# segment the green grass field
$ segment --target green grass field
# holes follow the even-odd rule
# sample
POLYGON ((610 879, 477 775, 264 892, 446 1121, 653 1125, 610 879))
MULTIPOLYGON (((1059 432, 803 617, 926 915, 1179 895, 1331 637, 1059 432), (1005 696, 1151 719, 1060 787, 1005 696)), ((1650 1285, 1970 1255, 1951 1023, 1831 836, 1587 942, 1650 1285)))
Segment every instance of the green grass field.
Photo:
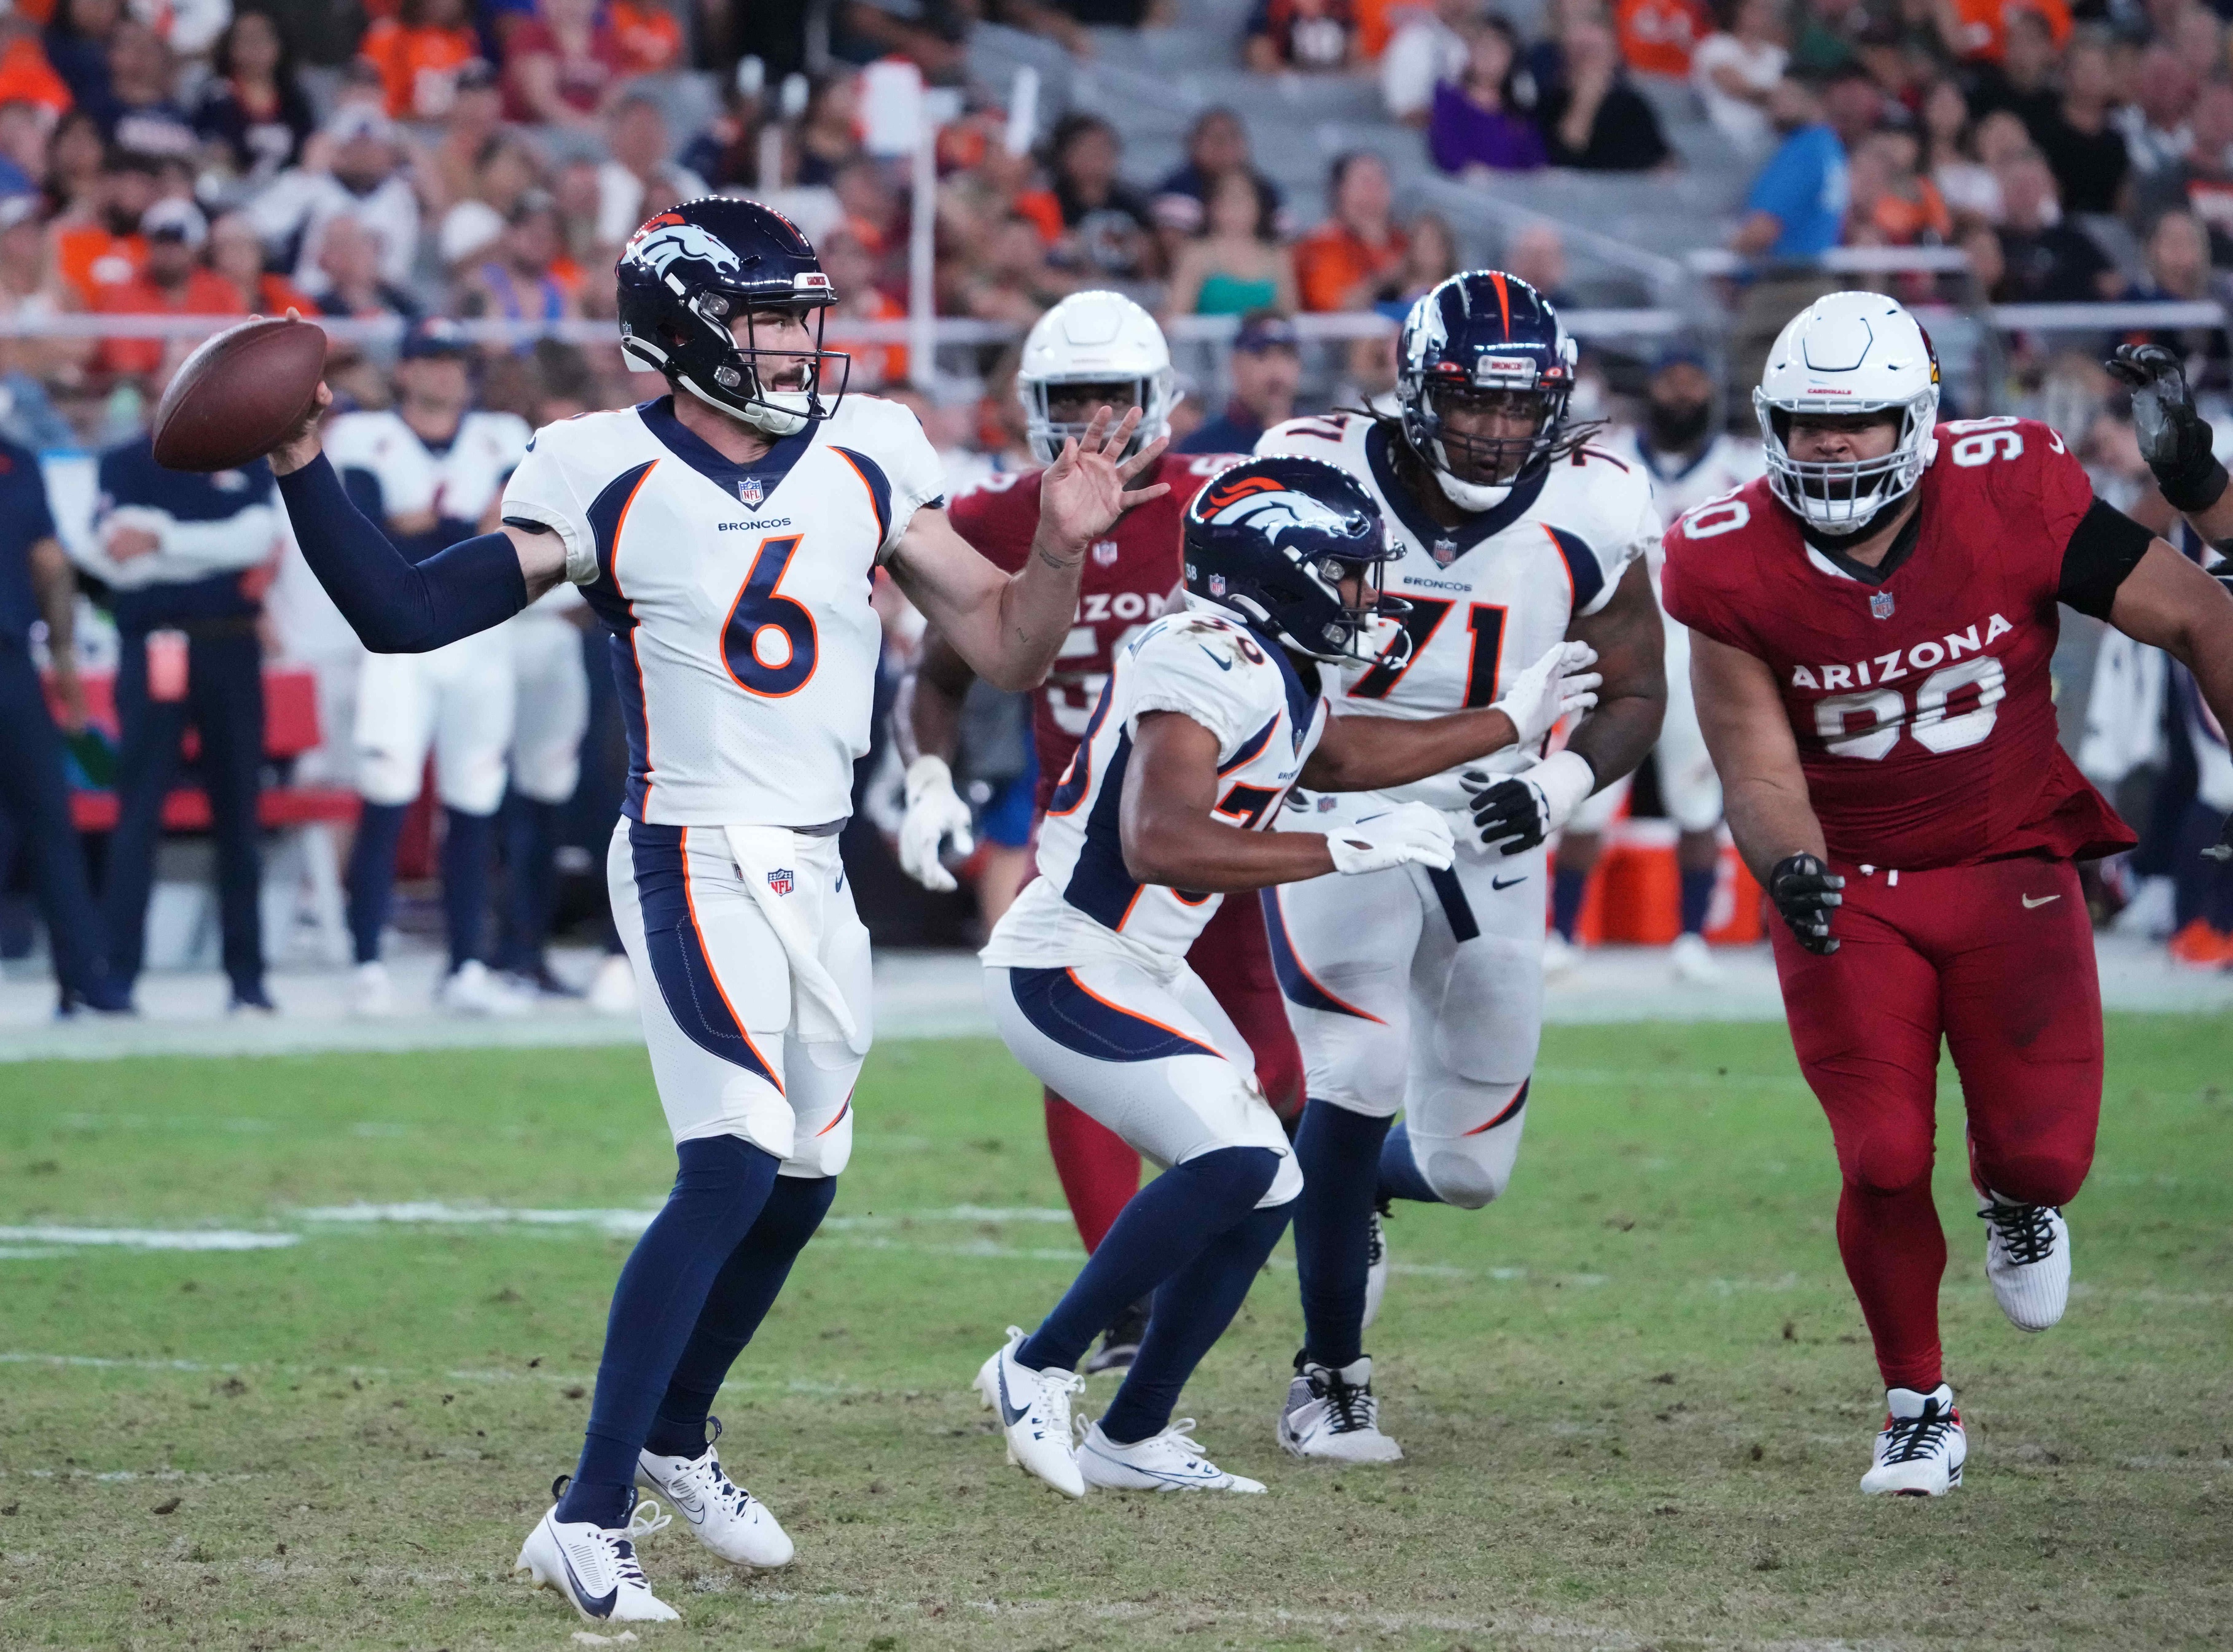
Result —
MULTIPOLYGON (((1390 1233, 1399 1269, 1371 1343, 1403 1465, 1338 1473, 1286 1460, 1271 1432, 1299 1324, 1286 1246, 1182 1403, 1218 1460, 1270 1482, 1266 1499, 1060 1498, 1012 1470, 967 1382, 1007 1323, 1034 1324, 1079 1258, 1043 1146, 1035 1088, 996 1045, 916 1043, 881 1048, 861 1087, 856 1156, 827 1226, 723 1396, 725 1461, 785 1520, 801 1558, 781 1575, 732 1572, 673 1528, 645 1545, 648 1569, 687 1620, 641 1636, 664 1647, 992 1648, 1143 1647, 2223 1646, 2233 1640, 2233 1024, 2167 1018, 2113 1020, 2109 1095, 2095 1175, 2073 1214, 2080 1282, 2068 1319, 2046 1338, 2022 1337, 1995 1310, 1961 1167, 1958 1108, 1943 1109, 1940 1189, 1952 1243, 1945 1338, 1971 1434, 1969 1483, 1936 1503, 1858 1495, 1880 1395, 1831 1234, 1836 1178, 1826 1130, 1774 1025, 1553 1029, 1513 1191, 1482 1213, 1403 1207, 1390 1233)), ((673 1167, 641 1050, 571 1050, 0 1066, 0 1646, 569 1648, 582 1624, 509 1574, 518 1545, 576 1446, 612 1279, 630 1241, 594 1220, 355 1222, 308 1213, 373 1200, 574 1212, 650 1207, 673 1167), (226 1252, 81 1246, 52 1228, 270 1230, 299 1243, 226 1252)))

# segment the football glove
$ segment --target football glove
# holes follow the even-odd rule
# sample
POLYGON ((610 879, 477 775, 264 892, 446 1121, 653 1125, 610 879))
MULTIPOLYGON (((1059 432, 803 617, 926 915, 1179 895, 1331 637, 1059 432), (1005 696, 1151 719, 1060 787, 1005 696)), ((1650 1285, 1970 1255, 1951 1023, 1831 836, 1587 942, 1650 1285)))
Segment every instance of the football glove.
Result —
POLYGON ((1492 854, 1510 857, 1528 852, 1563 827, 1577 808, 1596 788, 1596 773, 1585 758, 1571 751, 1562 751, 1515 775, 1501 777, 1480 771, 1462 771, 1459 782, 1468 794, 1472 834, 1492 854))
POLYGON ((1586 669, 1597 660, 1596 651, 1585 642, 1559 642, 1514 677, 1504 694, 1490 708, 1505 713, 1516 729, 1515 746, 1526 747, 1536 745, 1565 715, 1594 707, 1602 675, 1586 669))
POLYGON ((1826 956, 1838 951, 1841 943, 1830 933, 1831 913, 1842 904, 1843 877, 1829 872, 1824 862, 1812 854, 1801 852, 1782 858, 1770 871, 1768 893, 1800 944, 1810 952, 1826 956))
POLYGON ((2212 427, 2197 412, 2178 359, 2162 345, 2119 345, 2104 367, 2132 391, 2133 423, 2139 448, 2167 502, 2184 514, 2204 511, 2215 504, 2228 485, 2228 472, 2214 457, 2212 427))
POLYGON ((948 893, 958 888, 956 879, 941 862, 941 844, 950 836, 957 856, 965 858, 974 849, 971 810, 954 790, 948 764, 937 756, 926 755, 917 758, 906 771, 904 784, 906 804, 898 835, 897 854, 902 869, 925 888, 948 893))
POLYGON ((1337 873, 1352 875, 1380 870, 1410 862, 1419 862, 1437 869, 1449 869, 1454 862, 1454 838, 1449 826, 1440 812, 1422 803, 1409 802, 1353 823, 1335 828, 1325 835, 1337 873))

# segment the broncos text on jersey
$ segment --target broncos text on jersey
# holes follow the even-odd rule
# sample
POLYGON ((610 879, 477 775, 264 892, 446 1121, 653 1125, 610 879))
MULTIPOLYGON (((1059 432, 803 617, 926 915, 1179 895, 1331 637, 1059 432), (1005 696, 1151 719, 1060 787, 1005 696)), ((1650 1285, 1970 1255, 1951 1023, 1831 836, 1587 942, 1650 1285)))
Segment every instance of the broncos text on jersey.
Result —
MULTIPOLYGON (((1337 463, 1373 493, 1400 554, 1385 569, 1385 590, 1408 602, 1411 651, 1404 663, 1376 662, 1347 670, 1337 703, 1339 712, 1422 719, 1494 704, 1509 679, 1566 636, 1573 619, 1601 610, 1631 561, 1653 550, 1661 531, 1648 479, 1640 470, 1598 449, 1583 446, 1514 488, 1502 504, 1455 528, 1440 526, 1416 501, 1396 472, 1399 437, 1390 424, 1355 413, 1293 420, 1268 430, 1257 446, 1259 456, 1290 453, 1337 463)), ((1453 772, 1395 789, 1385 795, 1447 809, 1462 806, 1466 797, 1453 772)), ((1524 767, 1539 754, 1514 749, 1474 765, 1509 771, 1524 767)))
MULTIPOLYGON (((1238 461, 1238 455, 1167 454, 1136 485, 1169 485, 1170 492, 1126 512, 1087 555, 1076 618, 1044 686, 1034 694, 1032 726, 1038 762, 1037 809, 1041 814, 1082 736, 1119 650, 1149 623, 1181 605, 1182 522, 1188 505, 1209 478, 1238 461)), ((949 518, 963 537, 1004 572, 1022 570, 1038 526, 1041 469, 990 475, 955 494, 949 518)))
POLYGON ((1762 660, 1778 681, 1831 857, 1850 863, 1918 870, 2031 854, 2082 859, 2129 847, 2135 839, 2059 745, 2049 667, 2059 632, 2058 595, 2066 549, 2094 497, 2088 477, 2052 428, 2032 420, 1998 417, 1940 424, 1921 482, 1913 548, 1878 584, 1859 579, 1807 544, 1795 517, 1761 480, 1693 509, 1668 531, 1663 588, 1667 612, 1695 631, 1762 660))
POLYGON ((1239 829, 1269 829, 1326 726, 1327 700, 1301 678, 1284 653, 1235 620, 1208 608, 1167 614, 1123 646, 1089 720, 1085 735, 1054 792, 1037 844, 1039 876, 1026 887, 996 927, 981 957, 989 966, 1042 967, 1096 955, 1127 959, 1166 977, 1175 971, 1225 897, 1137 882, 1126 869, 1119 828, 1120 799, 1140 717, 1153 712, 1174 711, 1200 724, 1218 739, 1218 797, 1213 814, 1239 829))
POLYGON ((614 665, 631 753, 624 813, 645 824, 814 827, 849 814, 852 763, 867 751, 881 628, 869 603, 874 568, 895 548, 916 511, 942 497, 943 468, 913 413, 902 406, 867 395, 847 395, 834 415, 778 441, 760 460, 739 466, 723 457, 676 420, 671 396, 620 411, 588 413, 542 429, 505 493, 504 519, 557 532, 566 549, 567 575, 612 630, 614 665))

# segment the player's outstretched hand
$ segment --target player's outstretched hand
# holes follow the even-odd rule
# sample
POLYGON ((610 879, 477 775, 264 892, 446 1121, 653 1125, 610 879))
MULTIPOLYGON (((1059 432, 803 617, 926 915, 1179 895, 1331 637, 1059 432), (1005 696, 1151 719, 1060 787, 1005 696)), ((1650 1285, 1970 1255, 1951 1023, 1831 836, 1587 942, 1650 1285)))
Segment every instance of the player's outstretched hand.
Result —
POLYGON ((1449 869, 1454 862, 1454 838, 1449 825, 1439 812, 1423 803, 1408 802, 1390 810, 1329 831, 1325 839, 1338 874, 1352 875, 1375 871, 1416 862, 1436 869, 1449 869))
POLYGON ((1588 669, 1598 658, 1591 645, 1577 641, 1561 641, 1515 676, 1502 696, 1491 707, 1505 713, 1517 731, 1514 745, 1525 747, 1537 745, 1564 716, 1595 706, 1603 675, 1588 669))
POLYGON ((954 789, 947 763, 936 756, 922 755, 908 768, 904 784, 906 804, 898 835, 897 855, 903 871, 927 889, 949 893, 957 888, 956 879, 942 862, 941 850, 943 841, 952 838, 956 855, 966 858, 974 849, 971 810, 954 789))
POLYGON ((1831 933, 1831 913, 1842 904, 1843 877, 1830 872, 1823 862, 1813 854, 1801 852, 1782 858, 1771 870, 1767 892, 1802 947, 1818 954, 1827 955, 1839 950, 1840 943, 1831 933))
POLYGON ((2139 446, 2166 500, 2181 511, 2206 509, 2223 490, 2225 474, 2213 456, 2211 427, 2197 412, 2178 359, 2162 345, 2119 345, 2104 367, 2132 391, 2134 427, 2139 446))
POLYGON ((1097 409, 1082 439, 1067 440, 1060 455, 1043 475, 1040 493, 1039 538, 1066 559, 1082 556, 1091 542, 1105 534, 1127 511, 1169 492, 1167 483, 1134 489, 1130 485, 1157 461, 1169 441, 1161 436, 1127 459, 1123 455, 1143 414, 1136 406, 1118 420, 1106 404, 1097 409))

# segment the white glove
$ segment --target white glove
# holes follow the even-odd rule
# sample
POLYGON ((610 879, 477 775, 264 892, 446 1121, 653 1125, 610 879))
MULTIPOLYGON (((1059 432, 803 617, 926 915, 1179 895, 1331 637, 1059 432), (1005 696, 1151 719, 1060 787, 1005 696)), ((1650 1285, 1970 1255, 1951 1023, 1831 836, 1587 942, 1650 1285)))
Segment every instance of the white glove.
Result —
POLYGON ((902 869, 922 886, 934 891, 950 892, 958 888, 956 879, 941 861, 941 843, 950 836, 957 855, 964 858, 974 850, 971 810, 954 790, 948 764, 937 756, 923 755, 908 767, 904 782, 906 805, 898 836, 897 855, 902 869))
POLYGON ((1517 731, 1516 746, 1524 747, 1536 745, 1565 715, 1594 707, 1603 675, 1587 669, 1598 660, 1595 650, 1585 642, 1561 641, 1515 676, 1503 694, 1491 707, 1505 712, 1517 731))
POLYGON ((1474 831, 1491 853, 1508 857, 1528 852, 1562 828, 1582 802, 1596 789, 1596 773, 1585 758, 1570 751, 1562 751, 1515 775, 1501 777, 1474 770, 1461 774, 1460 782, 1468 793, 1474 831))
POLYGON ((1352 875, 1384 869, 1409 862, 1419 862, 1438 869, 1448 869, 1454 862, 1454 837, 1449 825, 1440 812, 1422 803, 1408 802, 1349 825, 1335 828, 1325 836, 1337 873, 1352 875))

